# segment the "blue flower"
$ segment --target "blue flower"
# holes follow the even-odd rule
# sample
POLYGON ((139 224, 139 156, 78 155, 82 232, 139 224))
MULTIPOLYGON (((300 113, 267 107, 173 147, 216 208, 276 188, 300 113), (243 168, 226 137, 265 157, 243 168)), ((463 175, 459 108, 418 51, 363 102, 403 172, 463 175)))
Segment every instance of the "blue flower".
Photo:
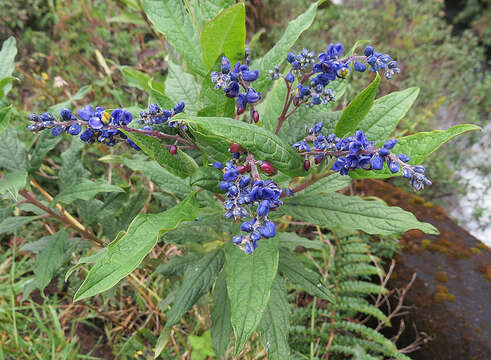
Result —
POLYGON ((384 162, 384 158, 378 155, 374 155, 376 156, 373 156, 370 162, 371 165, 374 170, 380 170, 383 168, 384 162))
POLYGON ((275 223, 269 220, 266 220, 263 225, 258 228, 259 232, 263 237, 268 238, 273 238, 276 234, 276 227, 275 223))
POLYGON ((383 146, 386 149, 390 150, 397 144, 398 140, 396 139, 391 139, 387 141, 386 141, 383 146))
POLYGON ((60 114, 63 120, 67 121, 71 120, 71 117, 72 115, 70 110, 66 108, 62 108, 64 109, 61 109, 60 114))
POLYGON ((242 77, 244 81, 251 82, 255 81, 258 78, 259 74, 258 70, 248 71, 247 70, 242 72, 242 77))
POLYGON ((289 82, 293 82, 295 80, 294 75, 290 72, 285 76, 285 80, 289 82))
POLYGON ((63 127, 59 126, 56 126, 52 128, 51 133, 51 134, 55 136, 59 136, 63 131, 63 127))
POLYGON ((100 118, 95 116, 94 116, 89 119, 89 124, 90 128, 95 129, 102 129, 104 125, 100 118))
POLYGON ((73 123, 68 129, 68 133, 71 135, 77 135, 81 132, 81 128, 80 124, 76 123, 73 123))
POLYGON ((360 62, 355 62, 354 65, 354 69, 359 72, 364 72, 366 69, 366 65, 360 62))
POLYGON ((265 217, 269 212, 269 201, 267 200, 262 200, 257 209, 257 216, 260 217, 265 217))
POLYGON ((231 66, 230 62, 227 57, 223 56, 221 60, 221 69, 222 73, 226 74, 227 73, 230 71, 231 66))
POLYGON ((80 118, 85 121, 89 121, 91 117, 95 115, 95 113, 92 107, 93 106, 87 105, 84 108, 80 109, 79 109, 77 113, 80 118))
POLYGON ((261 99, 262 94, 254 89, 253 88, 249 88, 247 89, 246 98, 248 103, 255 103, 261 99))

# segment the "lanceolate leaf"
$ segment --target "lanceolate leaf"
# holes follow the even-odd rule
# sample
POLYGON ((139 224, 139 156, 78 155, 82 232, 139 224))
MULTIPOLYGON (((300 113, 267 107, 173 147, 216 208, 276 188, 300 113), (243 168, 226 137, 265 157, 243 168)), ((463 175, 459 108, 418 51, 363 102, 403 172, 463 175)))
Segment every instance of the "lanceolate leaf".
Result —
POLYGON ((230 244, 226 248, 226 261, 225 265, 227 288, 230 301, 231 311, 231 320, 234 331, 236 341, 235 354, 238 355, 258 325, 269 300, 271 286, 277 273, 278 259, 278 237, 261 241, 259 246, 252 254, 247 255, 238 247, 230 244))
POLYGON ((179 118, 191 127, 193 131, 201 132, 200 129, 203 129, 205 133, 211 133, 223 139, 224 144, 221 145, 221 151, 225 150, 233 142, 241 144, 243 148, 254 153, 258 158, 270 162, 277 169, 291 176, 298 176, 303 174, 303 162, 291 146, 275 135, 257 126, 227 118, 211 118, 213 117, 201 118, 191 117, 184 115, 179 118))
POLYGON ((245 24, 245 7, 242 2, 220 12, 216 17, 205 24, 202 30, 201 37, 201 45, 204 63, 208 71, 211 68, 219 56, 222 53, 228 58, 232 65, 238 61, 242 61, 244 57, 246 33, 245 24))
POLYGON ((290 324, 290 306, 287 299, 284 281, 278 274, 272 286, 269 301, 258 328, 261 335, 261 342, 268 352, 268 360, 282 360, 290 358, 290 350, 288 341, 290 324))
POLYGON ((144 11, 157 30, 163 34, 168 42, 172 44, 184 59, 196 72, 202 76, 206 74, 205 68, 201 57, 199 37, 184 7, 182 1, 170 0, 143 0, 142 2, 144 11))
POLYGON ((230 338, 233 330, 230 318, 231 317, 230 306, 226 285, 226 276, 225 271, 222 271, 217 280, 212 293, 213 301, 213 310, 211 313, 211 319, 212 323, 211 327, 211 331, 213 347, 218 358, 221 358, 224 352, 228 349, 230 342, 230 338))
POLYGON ((273 69, 275 65, 280 66, 286 58, 286 55, 301 34, 310 27, 316 15, 317 7, 322 1, 314 3, 301 15, 294 20, 290 21, 283 35, 271 50, 266 53, 263 57, 252 63, 251 69, 258 69, 260 76, 258 80, 254 82, 254 87, 259 91, 264 91, 270 83, 268 75, 268 70, 273 69))
POLYGON ((415 87, 412 87, 405 90, 391 93, 376 100, 366 116, 359 125, 358 128, 363 130, 368 139, 374 141, 382 141, 387 139, 394 130, 399 122, 406 114, 416 99, 419 93, 419 88, 415 87))
POLYGON ((169 328, 176 324, 184 313, 191 308, 192 305, 198 301, 201 296, 208 292, 216 278, 217 275, 223 265, 224 259, 223 249, 220 248, 202 256, 193 266, 188 266, 184 274, 183 283, 176 295, 174 305, 168 313, 166 327, 169 328))
POLYGON ((336 126, 335 131, 336 136, 343 137, 348 134, 354 133, 358 129, 359 125, 368 113, 372 106, 380 83, 380 75, 377 73, 375 78, 370 85, 359 94, 347 107, 343 112, 336 126))
POLYGON ((90 271, 87 277, 75 295, 75 301, 79 300, 92 296, 109 289, 134 270, 148 253, 156 244, 159 236, 176 228, 181 222, 194 220, 198 213, 198 205, 196 199, 195 192, 183 201, 174 207, 164 212, 156 214, 140 214, 133 220, 124 236, 119 237, 108 246, 107 251, 102 259, 97 262, 90 271))
POLYGON ((64 256, 69 247, 69 234, 63 230, 58 232, 54 235, 50 236, 47 244, 41 252, 36 256, 36 265, 34 269, 34 277, 37 287, 42 291, 50 282, 53 277, 64 261, 64 256))
MULTIPOLYGON (((446 130, 437 130, 430 132, 422 132, 397 139, 399 140, 395 147, 391 151, 396 154, 401 153, 409 155, 411 159, 408 164, 416 165, 421 164, 428 156, 450 140, 458 135, 471 131, 482 130, 479 126, 471 124, 464 124, 460 125, 456 125, 446 130)), ((352 171, 348 174, 354 179, 371 178, 386 178, 396 176, 401 174, 392 174, 389 170, 386 163, 381 171, 366 171, 358 170, 352 171)))
POLYGON ((154 161, 145 161, 140 158, 136 158, 130 159, 124 158, 123 163, 131 169, 135 171, 139 170, 146 176, 150 178, 152 182, 159 186, 162 191, 172 194, 183 200, 191 191, 191 189, 187 181, 171 173, 154 161))
POLYGON ((9 123, 10 118, 12 110, 11 109, 11 105, 0 109, 0 135, 6 129, 9 123))
POLYGON ((349 176, 341 175, 339 173, 335 173, 320 180, 316 182, 312 185, 308 187, 300 193, 301 195, 312 194, 319 194, 335 192, 344 188, 350 184, 352 180, 349 176))
POLYGON ((199 86, 193 76, 185 71, 178 65, 168 60, 168 75, 165 83, 165 87, 167 92, 167 96, 176 103, 183 101, 185 104, 185 112, 195 115, 198 110, 198 102, 200 90, 199 86))
POLYGON ((313 224, 330 228, 345 228, 361 230, 369 234, 389 235, 394 234, 399 234, 411 229, 419 229, 430 234, 438 234, 438 230, 431 224, 419 222, 412 213, 405 211, 398 207, 389 207, 378 201, 367 201, 357 197, 347 196, 337 193, 331 193, 322 195, 313 195, 297 196, 290 198, 284 200, 285 204, 278 211, 292 216, 296 219, 309 222, 313 224))
MULTIPOLYGON (((15 38, 11 35, 8 39, 3 42, 0 52, 0 80, 7 77, 10 77, 15 68, 15 64, 14 60, 17 53, 16 42, 15 38)), ((12 86, 10 82, 9 82, 2 87, 4 88, 0 88, 4 94, 4 96, 9 92, 12 86)))
POLYGON ((334 298, 331 292, 327 287, 320 274, 311 270, 303 265, 300 260, 283 248, 280 249, 279 266, 279 270, 283 273, 285 277, 298 287, 306 291, 310 294, 332 302, 334 298))
POLYGON ((8 128, 2 135, 2 141, 0 141, 0 169, 4 168, 10 171, 25 170, 27 163, 27 155, 24 144, 19 140, 16 129, 8 128))
POLYGON ((223 173, 219 170, 215 168, 210 166, 211 167, 201 167, 198 169, 191 175, 190 180, 191 185, 196 185, 216 193, 220 192, 219 186, 220 182, 223 178, 223 173))
POLYGON ((4 175, 0 180, 0 195, 5 194, 3 193, 8 193, 12 199, 16 200, 18 191, 23 188, 26 184, 27 176, 27 171, 15 171, 17 172, 12 172, 4 175))
POLYGON ((132 132, 125 132, 125 134, 133 140, 142 150, 146 154, 152 159, 157 161, 158 164, 166 169, 173 174, 183 178, 187 177, 189 174, 185 167, 179 159, 170 154, 168 150, 162 146, 162 144, 156 139, 152 137, 132 132))
POLYGON ((53 204, 60 203, 69 204, 76 200, 88 200, 92 198, 99 193, 106 192, 123 192, 124 190, 118 186, 112 185, 106 182, 102 181, 93 182, 87 179, 83 179, 72 187, 65 189, 56 196, 53 200, 53 204))

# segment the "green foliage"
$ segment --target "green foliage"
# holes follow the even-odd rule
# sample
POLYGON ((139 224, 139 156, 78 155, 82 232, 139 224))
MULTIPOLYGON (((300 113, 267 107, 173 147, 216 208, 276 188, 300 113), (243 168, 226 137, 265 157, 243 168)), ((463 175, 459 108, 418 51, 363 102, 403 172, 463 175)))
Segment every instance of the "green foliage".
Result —
POLYGON ((201 46, 204 63, 208 72, 222 53, 231 61, 232 65, 243 59, 244 55, 246 33, 245 24, 245 8, 244 4, 239 3, 220 12, 216 17, 205 24, 201 32, 201 46))
POLYGON ((236 341, 235 348, 235 355, 238 355, 260 322, 263 313, 268 303, 270 296, 271 287, 276 276, 278 264, 278 239, 274 238, 267 241, 250 256, 245 256, 241 250, 231 244, 225 248, 226 261, 225 266, 227 288, 227 292, 230 300, 231 316, 231 322, 234 332, 236 341))
POLYGON ((173 45, 179 53, 192 69, 202 76, 206 74, 205 68, 200 51, 200 43, 197 31, 193 26, 191 19, 187 14, 184 6, 181 1, 167 0, 143 0, 142 2, 144 11, 157 30, 163 34, 169 43, 173 45))
POLYGON ((377 200, 366 200, 356 197, 350 197, 336 193, 329 193, 321 196, 317 195, 312 195, 296 196, 290 199, 285 200, 285 205, 278 211, 292 216, 296 219, 335 229, 358 229, 370 234, 378 234, 382 235, 399 234, 413 228, 422 230, 428 233, 438 234, 438 230, 430 224, 419 222, 413 214, 396 207, 389 207, 377 200))
POLYGON ((125 235, 116 239, 108 246, 108 250, 103 257, 93 266, 84 282, 78 290, 75 296, 74 300, 80 300, 94 295, 110 288, 136 268, 152 248, 156 245, 159 235, 175 229, 180 222, 187 220, 193 220, 196 216, 198 207, 194 193, 185 200, 173 208, 165 212, 158 214, 143 214, 136 217, 130 225, 125 235))
POLYGON ((371 109, 374 102, 375 97, 377 93, 380 81, 380 76, 378 72, 375 78, 370 85, 357 96, 346 108, 341 115, 341 116, 335 127, 335 135, 341 138, 348 134, 353 134, 359 127, 359 125, 371 109))

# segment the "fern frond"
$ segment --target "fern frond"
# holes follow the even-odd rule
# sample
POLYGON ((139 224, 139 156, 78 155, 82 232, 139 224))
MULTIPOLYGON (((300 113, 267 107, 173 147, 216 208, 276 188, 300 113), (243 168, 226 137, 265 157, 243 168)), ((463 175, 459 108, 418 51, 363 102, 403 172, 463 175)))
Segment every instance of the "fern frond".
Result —
POLYGON ((379 285, 364 281, 351 280, 342 282, 339 286, 339 293, 344 295, 365 294, 378 294, 380 293, 385 294, 389 291, 379 285))
POLYGON ((343 267, 339 272, 339 276, 342 278, 353 277, 365 276, 378 275, 382 275, 383 272, 378 268, 372 265, 360 264, 348 264, 343 267))
MULTIPOLYGON (((332 345, 329 350, 329 352, 333 352, 340 353, 353 356, 357 355, 357 353, 355 349, 351 347, 344 346, 338 345, 332 345)), ((364 355, 363 353, 363 357, 359 357, 356 359, 365 360, 379 360, 379 358, 374 357, 365 353, 364 355)))

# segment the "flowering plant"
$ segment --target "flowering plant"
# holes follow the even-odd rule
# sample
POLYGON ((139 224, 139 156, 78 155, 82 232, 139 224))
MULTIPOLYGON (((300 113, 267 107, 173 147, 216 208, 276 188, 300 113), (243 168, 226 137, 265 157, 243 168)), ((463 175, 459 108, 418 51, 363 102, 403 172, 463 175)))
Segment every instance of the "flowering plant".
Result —
MULTIPOLYGON (((151 101, 146 109, 123 108, 109 109, 88 105, 73 112, 67 104, 55 112, 32 113, 28 127, 34 133, 49 131, 54 138, 66 133, 88 144, 112 147, 117 145, 130 152, 142 152, 151 161, 120 158, 113 160, 146 172, 166 192, 177 198, 179 203, 163 212, 136 215, 127 227, 119 228, 114 240, 106 244, 104 231, 98 234, 64 213, 60 205, 88 199, 101 192, 124 192, 123 186, 85 180, 71 183, 47 206, 36 201, 28 190, 19 190, 22 196, 68 226, 75 226, 83 236, 102 248, 91 261, 82 260, 74 270, 87 261, 95 263, 75 295, 75 301, 88 298, 111 288, 141 265, 160 239, 182 245, 194 242, 193 252, 162 265, 184 267, 183 281, 176 293, 174 304, 166 314, 166 329, 172 328, 193 305, 211 289, 215 308, 212 314, 212 335, 215 351, 219 356, 229 347, 231 331, 235 336, 235 354, 239 354, 253 333, 258 329, 271 359, 289 356, 288 336, 289 330, 288 310, 277 307, 288 303, 283 282, 287 279, 310 294, 336 304, 338 297, 319 274, 306 267, 291 254, 291 245, 309 246, 307 240, 292 236, 288 218, 316 226, 325 232, 362 232, 373 235, 398 235, 410 229, 418 229, 428 233, 438 233, 432 225, 420 222, 409 212, 377 202, 337 193, 355 179, 404 176, 417 191, 431 184, 421 164, 427 156, 453 137, 477 128, 471 125, 458 125, 444 131, 425 132, 394 139, 388 138, 417 97, 418 89, 412 88, 375 99, 382 75, 387 81, 400 72, 397 61, 367 45, 358 55, 361 45, 357 42, 346 55, 343 44, 330 44, 325 51, 318 54, 306 49, 294 54, 291 49, 300 35, 313 22, 318 4, 314 3, 306 12, 290 23, 280 41, 261 58, 255 60, 245 46, 245 6, 239 3, 220 11, 207 8, 186 9, 179 0, 142 0, 145 13, 156 28, 175 49, 182 60, 182 66, 169 60, 169 74, 163 87, 151 79, 146 86, 151 101), (374 79, 343 111, 332 111, 335 100, 343 94, 349 77, 359 73, 374 79), (203 237, 185 232, 187 228, 204 230, 216 222, 226 229, 226 236, 203 237), (168 236, 173 233, 183 237, 172 241, 168 236)), ((341 327, 379 344, 369 350, 399 358, 405 358, 390 341, 362 327, 357 328, 343 322, 341 327)), ((364 295, 373 291, 360 280, 339 296, 364 295)), ((350 353, 345 337, 335 338, 329 351, 350 353)), ((33 167, 20 170, 23 187, 28 173, 35 187, 33 167)), ((7 120, 9 108, 0 113, 7 120)), ((8 181, 18 174, 13 170, 8 181)), ((353 277, 367 274, 354 272, 353 277)))

